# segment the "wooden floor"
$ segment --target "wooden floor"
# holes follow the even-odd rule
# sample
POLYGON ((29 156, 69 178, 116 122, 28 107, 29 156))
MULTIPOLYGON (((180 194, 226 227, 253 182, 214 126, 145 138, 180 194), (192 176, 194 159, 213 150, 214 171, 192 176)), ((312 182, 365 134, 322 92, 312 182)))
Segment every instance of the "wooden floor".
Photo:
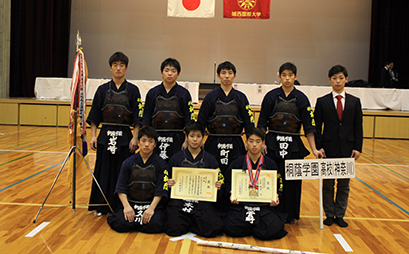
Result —
MULTIPOLYGON (((70 205, 71 197, 67 177, 67 168, 64 169, 36 222, 33 221, 70 148, 67 142, 67 128, 46 127, 7 126, 0 125, 0 247, 1 253, 183 253, 246 253, 241 251, 201 246, 190 240, 171 241, 166 234, 117 233, 110 229, 106 221, 106 216, 96 217, 86 209, 91 183, 90 173, 77 181, 76 201, 78 205, 74 213, 70 205), (32 237, 25 236, 44 222, 50 223, 32 237)), ((298 224, 292 225, 286 224, 287 236, 280 240, 266 241, 257 240, 252 237, 234 238, 223 236, 208 240, 250 244, 265 247, 325 253, 343 253, 347 252, 334 235, 340 234, 355 253, 409 253, 409 140, 365 139, 363 153, 356 165, 356 178, 351 180, 351 188, 346 220, 350 226, 346 228, 341 228, 335 225, 319 230, 318 181, 303 181, 301 218, 298 224)), ((90 152, 90 166, 94 165, 95 153, 90 152)))

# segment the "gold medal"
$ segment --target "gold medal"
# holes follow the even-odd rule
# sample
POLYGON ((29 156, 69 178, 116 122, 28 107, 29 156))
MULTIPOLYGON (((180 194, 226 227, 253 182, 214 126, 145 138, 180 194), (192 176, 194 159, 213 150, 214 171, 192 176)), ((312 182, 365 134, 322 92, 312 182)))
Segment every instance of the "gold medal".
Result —
POLYGON ((249 154, 247 154, 246 157, 247 166, 249 174, 249 178, 250 182, 249 184, 249 188, 251 188, 249 192, 249 196, 254 199, 255 198, 257 197, 258 191, 257 192, 258 187, 257 182, 258 181, 261 169, 261 165, 263 164, 264 158, 262 154, 260 154, 259 162, 256 169, 256 174, 253 178, 253 169, 249 154))
POLYGON ((257 190, 253 188, 253 190, 252 188, 249 192, 250 197, 252 198, 256 198, 257 194, 257 190))

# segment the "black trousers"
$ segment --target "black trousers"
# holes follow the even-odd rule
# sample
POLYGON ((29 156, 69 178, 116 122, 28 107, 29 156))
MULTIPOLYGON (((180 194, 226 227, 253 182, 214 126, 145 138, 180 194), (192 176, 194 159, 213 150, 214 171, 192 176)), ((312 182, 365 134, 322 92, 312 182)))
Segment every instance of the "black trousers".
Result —
POLYGON ((347 207, 350 187, 349 184, 351 179, 337 179, 336 196, 334 193, 334 189, 335 179, 323 179, 323 206, 327 217, 343 218, 345 214, 347 207), (335 196, 335 200, 334 201, 334 196, 335 196))

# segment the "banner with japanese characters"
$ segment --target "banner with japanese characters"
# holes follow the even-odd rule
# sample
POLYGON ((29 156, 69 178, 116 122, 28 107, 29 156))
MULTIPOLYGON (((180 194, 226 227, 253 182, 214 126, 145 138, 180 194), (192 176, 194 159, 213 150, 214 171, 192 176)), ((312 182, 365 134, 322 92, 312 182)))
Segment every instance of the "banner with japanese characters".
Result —
POLYGON ((312 159, 290 160, 285 160, 285 179, 288 180, 322 179, 349 178, 355 178, 355 163, 354 158, 328 158, 326 159, 312 159))
POLYGON ((224 0, 224 4, 223 17, 226 18, 254 19, 270 19, 270 4, 271 0, 224 0))

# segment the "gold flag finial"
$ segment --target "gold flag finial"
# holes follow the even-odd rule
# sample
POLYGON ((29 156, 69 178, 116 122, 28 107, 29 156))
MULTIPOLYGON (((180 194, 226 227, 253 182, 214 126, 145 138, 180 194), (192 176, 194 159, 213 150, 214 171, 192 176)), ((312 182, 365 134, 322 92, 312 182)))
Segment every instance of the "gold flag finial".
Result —
POLYGON ((77 30, 76 41, 76 52, 77 52, 83 48, 80 47, 81 43, 81 38, 79 34, 79 30, 77 30))

